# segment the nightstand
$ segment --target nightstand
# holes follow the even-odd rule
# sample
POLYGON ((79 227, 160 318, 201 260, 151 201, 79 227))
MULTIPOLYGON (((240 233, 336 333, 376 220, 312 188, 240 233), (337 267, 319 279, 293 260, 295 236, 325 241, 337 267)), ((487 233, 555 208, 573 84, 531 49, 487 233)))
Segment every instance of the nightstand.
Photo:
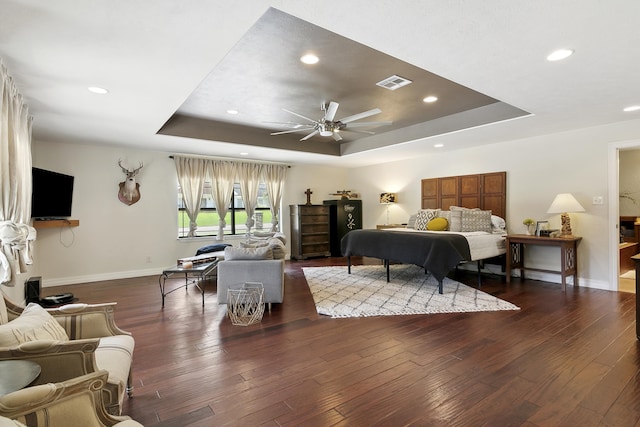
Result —
POLYGON ((512 269, 520 269, 520 278, 524 279, 524 270, 552 273, 560 273, 562 280, 562 290, 566 292, 566 277, 573 274, 573 282, 574 286, 578 286, 578 265, 577 246, 582 238, 577 236, 565 237, 544 237, 514 234, 516 235, 506 235, 506 280, 508 285, 510 282, 512 269), (561 267, 560 271, 549 270, 536 268, 529 268, 524 266, 524 250, 527 245, 547 246, 560 247, 561 267))

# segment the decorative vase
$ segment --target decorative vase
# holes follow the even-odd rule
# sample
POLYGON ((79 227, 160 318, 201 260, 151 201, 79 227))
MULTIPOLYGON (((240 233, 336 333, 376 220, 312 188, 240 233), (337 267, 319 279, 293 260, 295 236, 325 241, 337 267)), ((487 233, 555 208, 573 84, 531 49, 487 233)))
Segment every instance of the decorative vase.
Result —
POLYGON ((526 234, 529 235, 535 235, 535 225, 533 224, 531 224, 526 226, 526 234))

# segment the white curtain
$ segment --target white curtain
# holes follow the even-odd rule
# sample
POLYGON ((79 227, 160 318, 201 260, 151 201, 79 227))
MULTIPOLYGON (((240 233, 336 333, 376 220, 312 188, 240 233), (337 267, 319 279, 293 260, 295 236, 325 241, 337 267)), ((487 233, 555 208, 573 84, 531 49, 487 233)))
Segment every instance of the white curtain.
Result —
POLYGON ((265 164, 263 167, 263 178, 267 189, 269 200, 270 208, 272 215, 272 224, 271 231, 280 231, 279 221, 280 219, 280 209, 287 167, 283 165, 265 164))
POLYGON ((15 274, 24 272, 27 265, 32 263, 32 248, 36 235, 35 229, 30 226, 32 181, 31 172, 31 117, 21 95, 3 63, 0 60, 0 208, 0 283, 10 286, 14 285, 15 274))
POLYGON ((217 240, 222 241, 224 237, 224 229, 226 225, 225 217, 227 213, 230 200, 231 200, 236 173, 236 164, 230 161, 218 160, 213 160, 208 162, 208 175, 211 179, 212 183, 212 194, 219 218, 219 226, 217 236, 217 240))
POLYGON ((262 169, 264 165, 251 163, 238 163, 237 175, 239 182, 245 209, 247 216, 246 224, 247 230, 247 236, 250 235, 254 222, 253 216, 257 202, 257 198, 262 169))
POLYGON ((207 160, 198 158, 190 158, 179 156, 174 156, 174 160, 185 206, 185 210, 190 220, 189 231, 187 237, 195 237, 197 228, 196 219, 200 210, 201 202, 207 170, 207 160))

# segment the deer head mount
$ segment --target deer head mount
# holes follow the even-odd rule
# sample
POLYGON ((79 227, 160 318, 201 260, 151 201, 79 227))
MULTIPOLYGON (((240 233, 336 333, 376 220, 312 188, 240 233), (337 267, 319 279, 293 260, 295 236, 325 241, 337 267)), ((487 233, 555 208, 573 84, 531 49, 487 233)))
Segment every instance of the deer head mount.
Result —
POLYGON ((141 161, 138 168, 131 170, 126 169, 122 164, 121 159, 117 162, 126 177, 125 181, 119 183, 118 199, 124 204, 131 205, 140 200, 140 192, 139 190, 140 184, 136 182, 135 177, 143 167, 143 163, 141 161))

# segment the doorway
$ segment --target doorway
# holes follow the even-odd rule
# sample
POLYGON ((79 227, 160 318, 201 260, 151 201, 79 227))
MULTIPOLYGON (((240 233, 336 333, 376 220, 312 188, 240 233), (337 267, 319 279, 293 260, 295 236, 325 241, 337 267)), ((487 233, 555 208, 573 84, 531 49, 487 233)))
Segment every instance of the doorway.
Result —
POLYGON ((630 256, 640 253, 640 166, 640 141, 630 141, 625 143, 615 144, 615 152, 613 165, 615 180, 615 190, 611 192, 610 205, 610 213, 615 224, 615 238, 619 249, 615 251, 616 259, 612 269, 617 283, 617 291, 635 293, 635 265, 630 256))

